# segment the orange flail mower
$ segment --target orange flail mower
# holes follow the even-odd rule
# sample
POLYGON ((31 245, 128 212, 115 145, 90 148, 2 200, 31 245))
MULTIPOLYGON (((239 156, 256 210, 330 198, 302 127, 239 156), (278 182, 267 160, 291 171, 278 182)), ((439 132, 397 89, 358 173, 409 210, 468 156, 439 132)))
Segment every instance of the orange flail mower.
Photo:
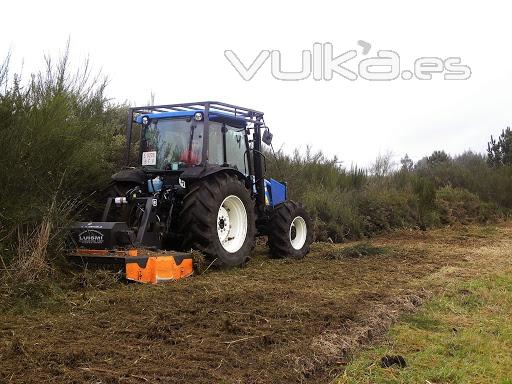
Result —
POLYGON ((154 284, 178 280, 192 275, 193 271, 193 262, 191 254, 179 252, 159 251, 154 251, 143 249, 115 250, 88 249, 76 249, 70 256, 77 261, 82 261, 82 263, 92 263, 99 264, 103 263, 124 265, 126 279, 137 282, 154 284))

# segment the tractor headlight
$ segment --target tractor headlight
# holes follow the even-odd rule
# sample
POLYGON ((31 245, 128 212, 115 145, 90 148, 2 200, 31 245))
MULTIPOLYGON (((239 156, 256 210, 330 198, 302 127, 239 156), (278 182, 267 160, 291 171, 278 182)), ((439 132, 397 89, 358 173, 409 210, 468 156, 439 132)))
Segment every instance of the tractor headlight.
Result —
POLYGON ((143 126, 144 125, 148 125, 149 121, 149 118, 146 116, 145 115, 142 119, 143 126))
POLYGON ((203 118, 203 114, 200 112, 196 112, 194 115, 194 120, 199 121, 201 121, 203 118))

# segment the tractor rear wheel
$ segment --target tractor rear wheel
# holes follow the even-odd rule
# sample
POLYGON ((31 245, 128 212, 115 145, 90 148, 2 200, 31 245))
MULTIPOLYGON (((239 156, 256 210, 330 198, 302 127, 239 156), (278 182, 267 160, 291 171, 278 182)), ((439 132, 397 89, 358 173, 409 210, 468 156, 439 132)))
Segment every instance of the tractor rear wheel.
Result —
POLYGON ((236 266, 244 264, 249 257, 255 234, 254 204, 249 191, 246 187, 244 182, 235 176, 222 172, 209 177, 192 185, 189 192, 184 198, 180 218, 180 232, 184 238, 182 248, 187 251, 193 248, 204 253, 208 259, 215 260, 217 265, 236 266))
POLYGON ((304 257, 308 253, 313 237, 313 231, 311 219, 305 209, 294 201, 288 200, 274 207, 274 212, 271 218, 268 242, 272 257, 279 258, 290 257, 299 259, 304 257))

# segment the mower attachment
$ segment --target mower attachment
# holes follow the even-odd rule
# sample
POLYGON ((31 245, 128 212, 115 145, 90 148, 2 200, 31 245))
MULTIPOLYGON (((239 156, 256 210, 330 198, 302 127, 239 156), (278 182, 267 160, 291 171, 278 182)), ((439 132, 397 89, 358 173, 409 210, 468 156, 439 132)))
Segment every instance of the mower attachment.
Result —
POLYGON ((120 264, 125 266, 125 276, 127 280, 143 283, 149 283, 154 284, 176 280, 190 276, 193 272, 193 263, 192 256, 187 253, 168 251, 153 251, 145 249, 114 250, 92 249, 77 249, 69 255, 73 260, 79 260, 83 263, 89 263, 120 264))

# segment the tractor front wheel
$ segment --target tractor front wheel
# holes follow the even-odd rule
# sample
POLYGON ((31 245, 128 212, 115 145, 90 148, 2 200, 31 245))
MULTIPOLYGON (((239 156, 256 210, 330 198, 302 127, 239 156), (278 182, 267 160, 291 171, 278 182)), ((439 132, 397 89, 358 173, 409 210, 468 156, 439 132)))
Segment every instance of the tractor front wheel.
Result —
POLYGON ((313 238, 313 231, 311 219, 305 209, 294 201, 288 200, 274 207, 274 212, 271 218, 268 242, 272 257, 279 258, 290 257, 299 259, 304 257, 308 251, 313 238))
POLYGON ((180 232, 183 236, 183 250, 195 249, 204 253, 208 259, 215 260, 217 265, 235 266, 244 264, 249 257, 255 234, 254 204, 249 191, 246 187, 244 182, 235 176, 223 172, 204 179, 192 185, 189 192, 184 199, 180 217, 180 232))

